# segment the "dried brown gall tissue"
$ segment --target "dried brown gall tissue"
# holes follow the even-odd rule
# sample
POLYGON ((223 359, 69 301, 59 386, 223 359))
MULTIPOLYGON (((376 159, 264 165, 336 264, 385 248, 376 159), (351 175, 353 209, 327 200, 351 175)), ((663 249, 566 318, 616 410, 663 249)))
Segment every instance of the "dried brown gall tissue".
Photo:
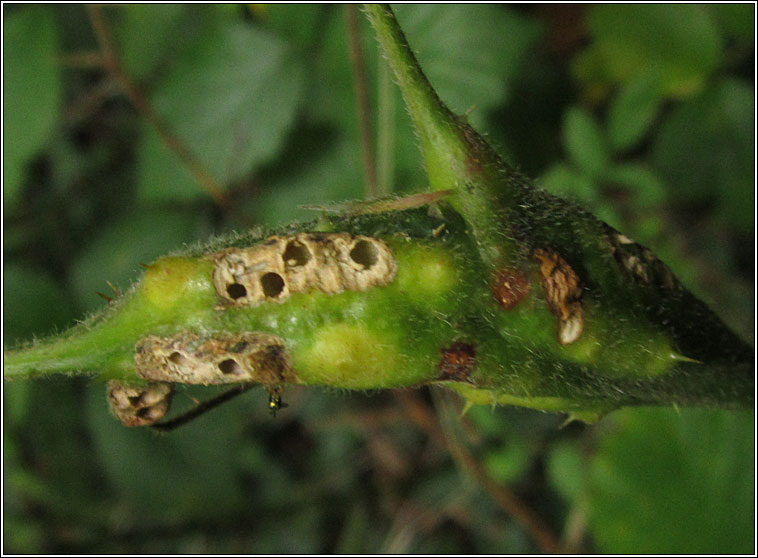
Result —
POLYGON ((606 227, 607 238, 611 246, 611 250, 615 259, 632 278, 639 283, 648 286, 655 286, 665 289, 673 289, 677 287, 678 283, 671 270, 648 249, 638 244, 609 226, 606 227))
POLYGON ((555 252, 543 249, 536 249, 533 256, 540 262, 540 272, 544 294, 550 310, 559 319, 556 334, 559 344, 569 344, 579 339, 583 330, 583 312, 581 304, 582 289, 581 289, 578 275, 564 259, 555 252))
POLYGON ((151 383, 145 386, 130 386, 115 380, 110 380, 107 385, 107 398, 111 412, 125 425, 131 427, 152 425, 164 417, 169 409, 173 390, 170 384, 162 383, 151 383))
POLYGON ((216 292, 228 303, 235 306, 256 306, 265 302, 283 302, 292 294, 318 291, 329 294, 336 294, 346 290, 361 291, 374 287, 388 284, 395 278, 396 266, 392 252, 388 245, 379 239, 345 233, 302 233, 289 236, 275 236, 258 245, 247 248, 232 248, 210 255, 215 265, 213 281, 216 292))
POLYGON ((248 332, 236 334, 219 333, 208 337, 202 337, 195 334, 184 332, 171 337, 148 336, 137 343, 134 354, 137 375, 152 382, 165 382, 203 385, 241 383, 260 383, 270 388, 280 384, 300 383, 293 371, 288 352, 282 339, 274 335, 258 332, 248 332))

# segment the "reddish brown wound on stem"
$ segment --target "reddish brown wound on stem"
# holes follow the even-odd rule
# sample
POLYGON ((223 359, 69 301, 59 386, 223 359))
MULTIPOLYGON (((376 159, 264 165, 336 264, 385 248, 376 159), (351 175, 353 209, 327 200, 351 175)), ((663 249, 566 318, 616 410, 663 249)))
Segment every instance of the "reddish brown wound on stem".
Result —
POLYGON ((453 344, 441 350, 442 358, 438 367, 440 372, 437 380, 444 381, 456 381, 472 383, 470 377, 476 365, 475 352, 474 346, 468 343, 462 342, 454 342, 453 344))
POLYGON ((495 301, 505 310, 510 310, 519 304, 529 293, 531 289, 531 285, 528 276, 521 270, 505 268, 497 271, 495 277, 492 287, 492 290, 495 301))
POLYGON ((558 319, 557 338, 560 344, 570 344, 579 338, 583 330, 583 312, 581 304, 582 289, 579 284, 579 278, 577 274, 565 260, 555 252, 543 249, 536 249, 533 256, 540 262, 540 273, 546 300, 551 311, 558 319))

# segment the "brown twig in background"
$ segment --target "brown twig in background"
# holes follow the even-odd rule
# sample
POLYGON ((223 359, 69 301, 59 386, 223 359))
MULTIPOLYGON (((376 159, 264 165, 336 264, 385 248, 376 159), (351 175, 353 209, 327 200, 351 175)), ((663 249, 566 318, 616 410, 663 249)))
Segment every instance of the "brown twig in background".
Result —
POLYGON ((356 96, 356 103, 360 129, 364 168, 366 179, 366 198, 373 198, 377 196, 377 178, 375 158, 375 150, 370 115, 366 71, 360 41, 359 15, 357 4, 345 4, 345 10, 348 26, 348 41, 351 64, 353 68, 356 96))
POLYGON ((544 522, 523 502, 507 488, 491 477, 483 466, 453 434, 447 432, 441 425, 437 417, 425 403, 414 393, 410 391, 398 391, 399 397, 407 410, 410 419, 429 434, 436 441, 448 450, 458 464, 469 474, 488 492, 501 508, 517 521, 530 533, 541 550, 547 553, 556 554, 566 553, 564 549, 559 542, 557 538, 544 522))
POLYGON ((113 47, 113 43, 108 26, 100 6, 87 5, 88 14, 101 51, 102 63, 118 82, 124 92, 140 114, 154 126, 166 146, 176 154, 200 186, 212 197, 216 204, 225 209, 229 209, 229 202, 225 192, 207 169, 192 152, 171 130, 167 123, 155 111, 145 95, 127 76, 113 47))

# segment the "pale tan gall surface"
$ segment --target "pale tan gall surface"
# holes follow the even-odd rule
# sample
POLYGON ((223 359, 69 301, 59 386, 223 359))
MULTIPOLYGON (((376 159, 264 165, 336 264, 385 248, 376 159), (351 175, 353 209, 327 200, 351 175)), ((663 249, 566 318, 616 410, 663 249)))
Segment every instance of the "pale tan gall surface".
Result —
POLYGON ((151 383, 145 386, 130 386, 115 380, 110 380, 107 385, 107 397, 111 412, 126 426, 145 426, 154 424, 165 416, 169 409, 173 390, 170 384, 162 383, 151 383))
POLYGON ((303 233, 284 237, 275 236, 260 244, 249 248, 232 248, 210 255, 215 265, 213 280, 216 291, 227 303, 236 306, 256 306, 266 302, 283 302, 292 294, 318 291, 328 294, 337 294, 347 290, 354 291, 363 291, 374 287, 388 284, 395 278, 396 266, 392 252, 388 245, 379 239, 342 233, 327 234, 303 233))
POLYGON ((247 332, 238 334, 217 334, 211 337, 202 337, 189 333, 181 333, 172 337, 148 336, 137 343, 134 354, 137 374, 148 381, 206 385, 254 382, 270 387, 285 383, 299 383, 293 372, 288 352, 282 339, 274 335, 258 332, 247 332))

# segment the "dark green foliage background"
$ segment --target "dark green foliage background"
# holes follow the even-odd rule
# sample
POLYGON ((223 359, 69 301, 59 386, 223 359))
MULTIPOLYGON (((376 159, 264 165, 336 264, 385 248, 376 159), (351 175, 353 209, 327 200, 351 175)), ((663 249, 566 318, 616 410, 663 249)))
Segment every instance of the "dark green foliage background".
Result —
MULTIPOLYGON (((106 280, 123 289, 139 275, 139 263, 214 232, 310 217, 299 205, 360 198, 364 195, 359 135, 343 8, 334 6, 119 6, 105 9, 127 74, 147 92, 156 109, 218 179, 233 202, 233 212, 219 209, 102 70, 73 55, 96 50, 96 43, 83 6, 4 5, 4 179, 3 340, 5 346, 67 326, 104 303, 94 291, 109 292, 106 280)), ((108 415, 103 387, 80 378, 4 384, 4 553, 305 553, 309 552, 520 553, 536 551, 533 540, 422 431, 411 423, 396 393, 363 394, 291 389, 285 397, 290 406, 271 419, 263 392, 256 390, 168 436, 123 427, 108 415)), ((401 5, 397 15, 430 78, 444 100, 460 114, 474 106, 470 119, 511 161, 557 194, 580 200, 608 222, 653 249, 740 334, 754 342, 754 17, 752 5, 468 6, 401 5)), ((509 485, 559 533, 580 539, 586 550, 613 553, 754 553, 754 414, 687 409, 631 409, 614 413, 595 426, 559 427, 564 417, 511 408, 478 408, 466 415, 473 451, 494 477, 509 485)), ((425 183, 421 158, 398 92, 393 90, 391 107, 374 118, 390 130, 394 193, 422 191, 425 183)), ((362 23, 372 100, 377 101, 377 53, 369 27, 362 23)), ((198 388, 176 397, 179 408, 210 393, 198 388)))

